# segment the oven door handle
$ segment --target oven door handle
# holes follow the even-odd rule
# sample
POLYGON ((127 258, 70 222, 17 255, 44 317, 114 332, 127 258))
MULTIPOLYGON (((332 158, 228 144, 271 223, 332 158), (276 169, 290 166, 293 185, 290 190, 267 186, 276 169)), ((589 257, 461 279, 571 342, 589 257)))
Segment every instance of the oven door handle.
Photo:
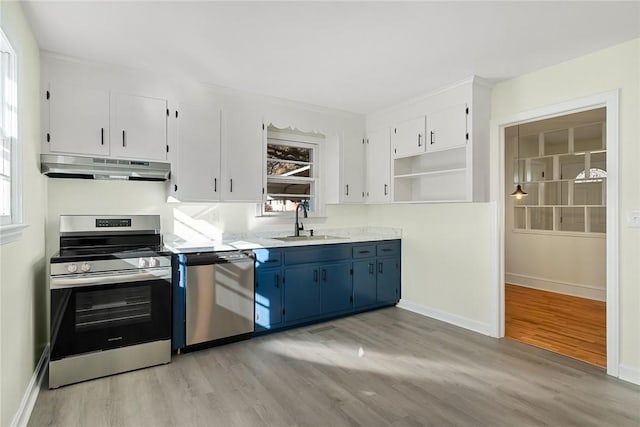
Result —
POLYGON ((98 286, 110 284, 147 281, 154 280, 171 280, 171 268, 150 271, 126 274, 85 276, 65 277, 52 277, 50 280, 50 289, 60 289, 77 287, 98 286))

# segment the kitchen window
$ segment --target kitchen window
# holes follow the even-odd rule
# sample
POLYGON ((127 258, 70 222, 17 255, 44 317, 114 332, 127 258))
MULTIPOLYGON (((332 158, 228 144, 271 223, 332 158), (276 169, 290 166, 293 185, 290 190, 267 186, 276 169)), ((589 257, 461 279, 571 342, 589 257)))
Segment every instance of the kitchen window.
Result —
POLYGON ((5 243, 17 239, 24 227, 21 223, 22 218, 21 191, 19 183, 20 169, 19 161, 18 132, 17 57, 4 32, 0 28, 0 163, 0 242, 5 243))
POLYGON ((283 215, 295 211, 297 205, 303 201, 308 201, 309 213, 317 215, 319 211, 318 185, 319 155, 320 144, 324 139, 321 135, 298 132, 286 132, 271 126, 268 128, 265 161, 266 182, 265 201, 262 205, 261 216, 272 216, 283 215))

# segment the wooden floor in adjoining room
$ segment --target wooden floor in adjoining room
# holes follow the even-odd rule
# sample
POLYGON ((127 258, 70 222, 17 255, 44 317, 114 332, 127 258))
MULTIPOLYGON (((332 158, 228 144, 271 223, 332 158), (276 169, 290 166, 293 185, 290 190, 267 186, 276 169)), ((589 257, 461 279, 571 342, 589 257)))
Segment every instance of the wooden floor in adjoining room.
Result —
POLYGON ((638 426, 640 422, 640 387, 608 376, 600 368, 508 339, 495 339, 397 308, 388 308, 227 345, 175 356, 169 364, 40 392, 29 426, 137 426, 243 426, 444 426, 638 426))
POLYGON ((606 302, 571 296, 514 285, 505 284, 505 336, 529 344, 568 356, 606 369, 606 302))

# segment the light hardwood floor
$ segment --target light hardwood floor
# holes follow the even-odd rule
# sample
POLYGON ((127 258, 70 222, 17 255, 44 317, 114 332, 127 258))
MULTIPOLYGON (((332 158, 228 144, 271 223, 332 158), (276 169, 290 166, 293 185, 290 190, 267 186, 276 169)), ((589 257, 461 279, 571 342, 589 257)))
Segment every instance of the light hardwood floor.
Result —
POLYGON ((606 302, 598 301, 518 286, 505 284, 505 335, 516 340, 552 351, 606 368, 606 302))
POLYGON ((638 426, 640 422, 640 387, 609 377, 600 368, 510 340, 490 338, 397 308, 389 308, 215 348, 175 356, 170 364, 40 392, 29 426, 356 426, 516 426, 543 425, 566 426, 638 426))

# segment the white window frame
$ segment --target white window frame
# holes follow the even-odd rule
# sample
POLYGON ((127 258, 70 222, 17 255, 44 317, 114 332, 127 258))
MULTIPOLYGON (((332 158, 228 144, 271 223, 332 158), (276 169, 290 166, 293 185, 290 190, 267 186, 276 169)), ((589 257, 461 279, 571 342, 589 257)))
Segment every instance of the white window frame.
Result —
POLYGON ((265 192, 262 203, 257 205, 257 216, 264 218, 283 218, 290 219, 296 214, 292 211, 284 212, 265 212, 264 207, 267 196, 267 184, 268 180, 267 173, 267 148, 268 144, 288 145, 296 147, 311 148, 312 152, 313 175, 311 180, 312 186, 311 192, 314 196, 314 210, 308 213, 309 218, 324 218, 324 202, 321 189, 321 172, 322 147, 325 139, 323 135, 313 136, 305 135, 294 132, 275 130, 269 126, 267 132, 267 136, 264 140, 263 155, 263 176, 265 192))
POLYGON ((10 200, 11 206, 10 215, 0 217, 0 245, 14 241, 20 238, 26 226, 23 222, 21 150, 19 122, 20 109, 18 92, 19 88, 18 57, 4 32, 0 27, 0 51, 8 53, 10 61, 7 73, 8 79, 14 84, 6 85, 0 100, 0 106, 3 110, 3 125, 7 127, 12 135, 10 139, 10 147, 11 153, 10 158, 11 196, 10 200), (14 104, 15 108, 6 108, 6 103, 14 104))

